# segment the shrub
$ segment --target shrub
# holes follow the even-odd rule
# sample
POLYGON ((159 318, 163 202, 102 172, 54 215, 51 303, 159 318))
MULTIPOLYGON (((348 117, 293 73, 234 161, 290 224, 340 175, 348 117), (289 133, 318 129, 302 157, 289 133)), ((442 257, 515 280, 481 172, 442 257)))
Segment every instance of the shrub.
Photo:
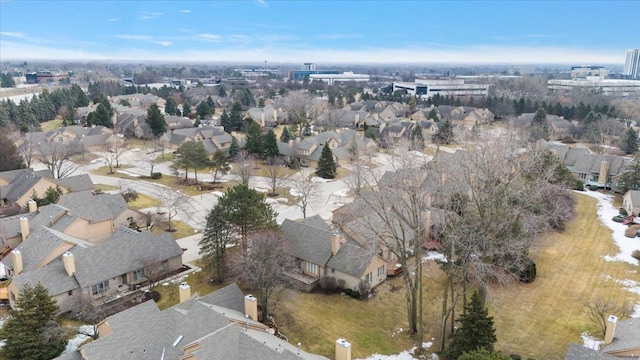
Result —
POLYGON ((516 354, 510 354, 509 357, 510 359, 515 360, 522 360, 522 357, 520 355, 516 354))
POLYGON ((356 291, 352 291, 350 295, 352 298, 359 299, 361 295, 359 291, 355 290, 356 291))
POLYGON ((640 250, 634 250, 632 253, 632 257, 638 260, 640 260, 640 250))
POLYGON ((629 215, 628 214, 628 213, 624 208, 620 208, 619 210, 619 214, 625 216, 629 215))
POLYGON ((160 179, 162 177, 162 173, 158 172, 153 172, 151 175, 151 179, 160 179))
POLYGON ((596 185, 589 185, 588 189, 592 191, 596 191, 598 190, 598 186, 596 185))
POLYGON ((370 294, 371 290, 370 284, 365 282, 361 280, 358 286, 358 293, 365 297, 370 294))
POLYGON ((583 181, 579 180, 576 180, 574 188, 574 190, 582 191, 586 190, 585 189, 583 181))
POLYGON ((351 289, 347 288, 348 289, 344 289, 344 291, 345 295, 350 296, 351 296, 351 295, 353 291, 351 289))
POLYGON ((138 193, 134 190, 129 188, 128 189, 124 191, 121 193, 126 202, 129 203, 129 202, 137 200, 139 197, 138 193))

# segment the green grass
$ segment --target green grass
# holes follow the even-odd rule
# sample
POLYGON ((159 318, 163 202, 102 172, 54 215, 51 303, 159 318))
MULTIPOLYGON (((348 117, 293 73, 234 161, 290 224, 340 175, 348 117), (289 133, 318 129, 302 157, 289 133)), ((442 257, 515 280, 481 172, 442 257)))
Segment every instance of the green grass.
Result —
POLYGON ((138 193, 138 199, 134 201, 128 203, 129 208, 136 210, 138 210, 152 207, 156 207, 162 205, 162 202, 159 200, 144 194, 140 193, 138 193))
POLYGON ((118 170, 125 170, 129 168, 130 168, 134 167, 130 165, 120 165, 120 167, 116 168, 117 167, 113 166, 113 172, 112 174, 108 173, 110 172, 110 168, 107 166, 102 167, 91 170, 91 173, 96 175, 116 177, 116 178, 131 179, 137 179, 139 178, 129 176, 125 174, 118 172, 118 170))
POLYGON ((62 125, 63 121, 63 120, 60 116, 56 116, 56 118, 52 120, 45 122, 40 123, 43 132, 46 132, 54 130, 58 128, 62 125))
POLYGON ((162 162, 169 161, 173 161, 174 157, 174 155, 172 151, 165 151, 164 155, 158 155, 156 158, 156 162, 162 162))
POLYGON ((95 189, 104 192, 115 190, 119 190, 119 187, 110 185, 102 184, 95 184, 95 189))

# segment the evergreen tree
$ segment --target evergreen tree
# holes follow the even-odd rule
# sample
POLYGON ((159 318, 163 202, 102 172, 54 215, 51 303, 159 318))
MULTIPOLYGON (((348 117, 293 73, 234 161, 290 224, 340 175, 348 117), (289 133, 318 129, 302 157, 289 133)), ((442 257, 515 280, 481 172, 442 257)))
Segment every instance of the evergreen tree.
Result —
POLYGON ((249 126, 246 134, 245 147, 247 151, 251 154, 258 155, 262 155, 263 145, 263 138, 262 129, 260 125, 256 122, 252 121, 249 126))
POLYGON ((619 184, 619 192, 625 193, 629 190, 640 190, 640 156, 636 156, 631 162, 625 169, 625 171, 622 175, 619 184))
POLYGON ((550 136, 550 129, 548 121, 546 112, 543 108, 539 108, 536 112, 533 117, 529 128, 530 132, 530 136, 531 140, 535 141, 540 139, 549 140, 550 136))
POLYGON ((7 359, 25 359, 42 360, 55 358, 65 349, 67 342, 65 331, 60 325, 57 318, 58 306, 55 301, 50 297, 46 288, 40 283, 34 286, 27 283, 21 289, 14 308, 9 310, 9 318, 0 330, 0 338, 5 339, 5 344, 0 350, 0 357, 7 359))
POLYGON ((420 150, 424 148, 424 139, 422 131, 422 126, 421 128, 420 124, 415 124, 415 125, 412 130, 410 135, 411 145, 414 150, 420 150))
POLYGON ((231 126, 231 122, 229 114, 227 111, 227 109, 223 109, 223 111, 220 117, 220 125, 223 126, 225 132, 229 133, 232 131, 231 126))
POLYGON ((324 147, 321 153, 321 155, 318 161, 318 166, 316 170, 316 174, 321 177, 327 179, 331 179, 335 178, 337 169, 336 163, 335 163, 332 151, 329 147, 328 143, 325 143, 324 147))
POLYGON ((148 107, 147 114, 145 121, 150 128, 152 133, 154 137, 159 137, 167 131, 166 124, 164 116, 160 111, 159 107, 155 104, 153 104, 148 107))
POLYGON ((182 112, 183 116, 188 117, 190 117, 189 116, 191 112, 191 106, 188 101, 185 100, 183 104, 183 110, 182 112))
POLYGON ((169 115, 179 115, 179 110, 175 101, 172 97, 168 97, 166 101, 165 108, 165 113, 169 115))
POLYGON ((0 134, 0 172, 5 171, 18 169, 25 168, 24 158, 19 154, 17 149, 15 145, 11 139, 6 135, 6 131, 0 134))
POLYGON ((457 318, 460 323, 460 327, 451 335, 449 344, 444 354, 447 358, 454 359, 458 359, 463 353, 470 352, 481 349, 485 349, 492 353, 493 345, 497 340, 495 333, 493 318, 488 315, 488 311, 482 304, 478 293, 474 291, 469 304, 465 306, 465 312, 457 318))
POLYGON ((226 89, 223 84, 218 87, 218 96, 221 97, 226 97, 227 95, 226 89))
POLYGON ((263 156, 268 159, 272 159, 278 156, 279 154, 278 144, 276 136, 273 130, 271 128, 263 137, 262 152, 263 156))
POLYGON ((445 120, 439 127, 439 130, 435 137, 436 142, 442 144, 449 144, 453 143, 454 139, 453 128, 451 123, 449 120, 445 120))
POLYGON ((209 115, 213 115, 215 112, 215 103, 211 97, 212 96, 208 96, 206 100, 206 102, 208 106, 210 111, 209 115))
POLYGON ((201 101, 198 105, 196 109, 196 112, 200 119, 203 119, 211 113, 211 109, 206 101, 201 101))
POLYGON ((196 141, 187 141, 180 144, 180 145, 176 151, 176 155, 174 163, 176 167, 185 169, 185 181, 188 177, 188 171, 190 168, 194 170, 196 184, 197 182, 197 171, 206 167, 209 165, 209 161, 207 152, 202 142, 196 141))
POLYGON ((230 129, 236 131, 241 129, 243 122, 243 109, 241 103, 240 103, 236 101, 233 104, 229 115, 229 119, 230 129))
POLYGON ((627 154, 635 153, 638 149, 638 133, 631 127, 629 127, 624 136, 623 141, 621 145, 622 150, 627 154))
POLYGON ((257 107, 262 108, 264 108, 265 107, 265 103, 264 98, 261 97, 258 102, 258 103, 257 107))
POLYGON ((12 76, 6 73, 2 73, 1 75, 0 82, 0 87, 4 88, 8 88, 16 86, 15 85, 15 81, 14 81, 12 76))
POLYGON ((109 128, 113 128, 113 124, 112 117, 114 112, 111 106, 104 96, 100 101, 95 111, 89 114, 87 118, 87 122, 92 125, 101 125, 109 128))
POLYGON ((431 120, 437 121, 439 120, 438 113, 435 108, 432 108, 428 114, 427 118, 431 120))
POLYGON ((219 284, 223 281, 226 274, 226 250, 232 245, 237 244, 236 238, 231 225, 226 218, 222 207, 216 206, 211 209, 207 219, 206 226, 199 244, 200 252, 206 264, 216 269, 216 278, 219 284))
POLYGON ((282 142, 288 143, 290 139, 291 140, 292 139, 291 134, 288 128, 288 127, 285 126, 281 135, 280 140, 282 142))
POLYGON ((230 146, 228 156, 229 154, 229 158, 233 159, 238 153, 240 150, 239 145, 235 137, 232 137, 232 141, 230 146))

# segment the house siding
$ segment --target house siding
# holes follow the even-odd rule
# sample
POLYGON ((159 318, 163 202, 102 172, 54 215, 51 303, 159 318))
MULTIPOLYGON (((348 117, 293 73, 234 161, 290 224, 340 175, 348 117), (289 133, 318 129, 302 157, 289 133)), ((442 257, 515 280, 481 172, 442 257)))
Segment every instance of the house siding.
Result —
POLYGON ((65 234, 71 235, 94 243, 98 243, 108 238, 113 233, 114 229, 111 219, 93 223, 91 223, 84 219, 80 218, 77 220, 64 230, 65 234))

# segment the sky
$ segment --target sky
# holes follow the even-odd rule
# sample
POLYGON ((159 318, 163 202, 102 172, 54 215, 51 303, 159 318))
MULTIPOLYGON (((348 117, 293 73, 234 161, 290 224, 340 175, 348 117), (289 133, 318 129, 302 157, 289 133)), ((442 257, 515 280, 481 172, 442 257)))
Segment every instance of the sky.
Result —
POLYGON ((640 0, 615 1, 364 1, 283 1, 267 0, 225 1, 124 1, 0 0, 0 60, 25 59, 82 60, 137 60, 154 61, 262 63, 406 63, 507 64, 511 63, 530 64, 623 64, 626 49, 640 48, 640 0))

